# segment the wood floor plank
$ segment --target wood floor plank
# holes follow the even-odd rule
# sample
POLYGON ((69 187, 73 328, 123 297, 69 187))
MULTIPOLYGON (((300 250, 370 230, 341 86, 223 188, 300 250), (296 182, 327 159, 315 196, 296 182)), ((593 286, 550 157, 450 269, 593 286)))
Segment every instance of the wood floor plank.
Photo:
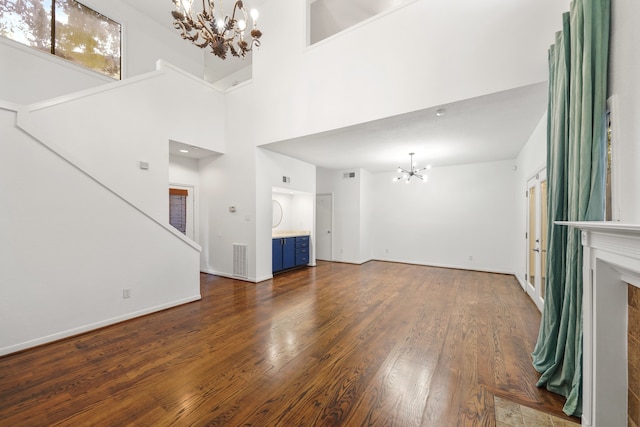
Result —
POLYGON ((0 357, 0 426, 100 425, 209 426, 495 426, 493 394, 555 414, 561 413, 562 399, 534 386, 538 377, 529 360, 541 315, 512 276, 374 261, 360 266, 320 261, 317 267, 283 273, 271 280, 256 284, 201 274, 202 300, 5 357, 0 357))

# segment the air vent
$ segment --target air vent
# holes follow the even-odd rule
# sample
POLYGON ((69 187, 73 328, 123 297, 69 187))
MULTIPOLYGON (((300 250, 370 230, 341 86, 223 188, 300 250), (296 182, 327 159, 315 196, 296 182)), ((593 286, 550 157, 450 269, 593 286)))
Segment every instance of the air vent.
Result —
POLYGON ((346 172, 343 174, 343 178, 347 179, 350 178, 354 178, 356 177, 356 173, 354 172, 346 172))
POLYGON ((248 269, 247 248, 247 244, 233 244, 233 275, 237 277, 244 278, 248 278, 248 269))

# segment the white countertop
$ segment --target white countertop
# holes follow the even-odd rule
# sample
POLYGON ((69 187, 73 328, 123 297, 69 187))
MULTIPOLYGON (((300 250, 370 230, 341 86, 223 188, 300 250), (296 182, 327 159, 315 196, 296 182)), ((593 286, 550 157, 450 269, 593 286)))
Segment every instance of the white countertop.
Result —
POLYGON ((272 238, 297 237, 295 236, 309 236, 311 231, 307 230, 283 230, 281 231, 273 231, 272 234, 272 238))

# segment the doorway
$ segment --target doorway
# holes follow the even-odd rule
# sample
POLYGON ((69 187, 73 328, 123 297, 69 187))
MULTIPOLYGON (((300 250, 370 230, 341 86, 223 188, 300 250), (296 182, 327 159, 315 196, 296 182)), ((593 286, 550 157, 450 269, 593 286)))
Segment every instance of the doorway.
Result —
POLYGON ((316 197, 316 258, 320 260, 332 261, 332 243, 333 207, 333 194, 318 194, 316 197))
POLYGON ((534 302, 540 311, 542 311, 545 296, 546 274, 547 238, 547 184, 546 169, 543 169, 527 181, 527 231, 526 235, 527 239, 527 259, 526 266, 527 270, 525 276, 527 283, 527 292, 534 302))
POLYGON ((196 230, 195 190, 193 186, 179 185, 170 184, 169 191, 169 216, 170 224, 187 236, 187 237, 195 242, 196 230))

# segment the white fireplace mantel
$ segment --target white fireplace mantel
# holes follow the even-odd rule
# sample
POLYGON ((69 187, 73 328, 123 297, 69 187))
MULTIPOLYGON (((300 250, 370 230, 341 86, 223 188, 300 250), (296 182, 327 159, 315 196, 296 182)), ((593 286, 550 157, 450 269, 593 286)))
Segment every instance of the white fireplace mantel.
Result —
POLYGON ((581 230, 583 249, 583 407, 582 426, 598 427, 627 426, 628 363, 627 346, 628 303, 628 283, 640 288, 640 225, 608 222, 558 222, 555 224, 571 226, 581 230))

